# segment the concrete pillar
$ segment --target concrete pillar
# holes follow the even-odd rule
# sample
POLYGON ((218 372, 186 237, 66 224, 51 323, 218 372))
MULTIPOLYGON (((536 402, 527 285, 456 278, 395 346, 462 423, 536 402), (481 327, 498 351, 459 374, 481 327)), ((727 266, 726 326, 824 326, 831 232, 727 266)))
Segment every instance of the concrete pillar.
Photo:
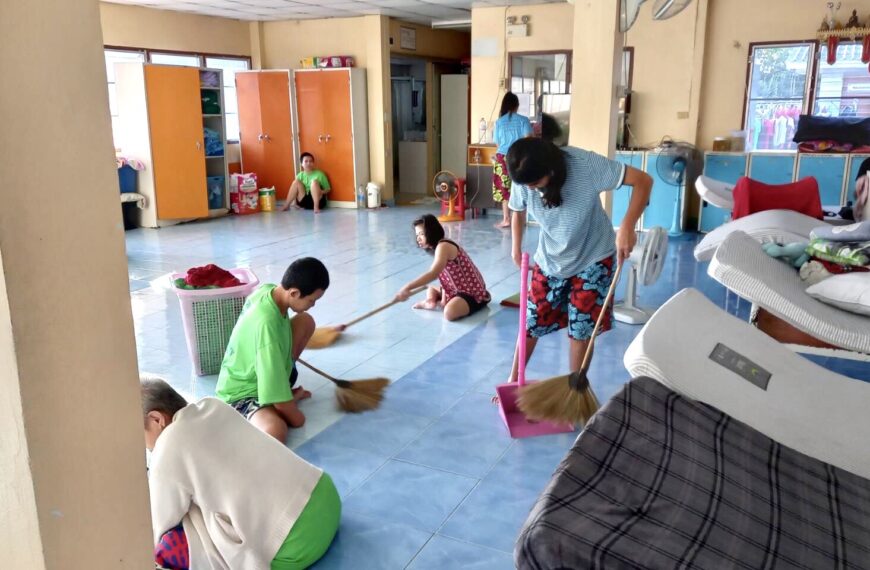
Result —
POLYGON ((116 168, 114 164, 98 2, 94 0, 32 0, 0 3, 0 173, 0 495, 0 547, 4 568, 77 570, 86 568, 141 569, 153 564, 136 357, 116 168))
MULTIPOLYGON (((572 65, 572 91, 569 144, 599 153, 612 159, 615 155, 618 103, 616 89, 621 67, 623 43, 623 35, 619 29, 619 0, 576 0, 574 4, 574 19, 572 65)), ((612 193, 601 193, 602 203, 609 214, 612 209, 612 193)))

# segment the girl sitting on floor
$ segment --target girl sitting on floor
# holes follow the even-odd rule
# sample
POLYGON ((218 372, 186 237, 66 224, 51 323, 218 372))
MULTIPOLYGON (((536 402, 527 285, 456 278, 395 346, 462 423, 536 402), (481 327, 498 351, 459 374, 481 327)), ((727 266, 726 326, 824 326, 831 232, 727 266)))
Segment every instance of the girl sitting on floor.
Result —
POLYGON ((212 397, 190 404, 161 378, 142 377, 141 388, 146 447, 152 451, 149 473, 150 498, 155 545, 155 561, 162 569, 181 570, 189 568, 299 570, 309 567, 326 553, 338 528, 341 510, 340 498, 329 475, 299 457, 274 438, 260 431, 228 405, 212 397))
POLYGON ((400 289, 396 296, 396 300, 403 301, 409 297, 412 289, 428 283, 438 277, 441 287, 429 286, 425 300, 415 304, 413 308, 433 310, 442 306, 445 320, 454 321, 483 309, 492 300, 481 274, 465 251, 457 243, 444 238, 445 232, 437 218, 429 213, 413 222, 418 246, 433 254, 434 260, 429 270, 400 289))

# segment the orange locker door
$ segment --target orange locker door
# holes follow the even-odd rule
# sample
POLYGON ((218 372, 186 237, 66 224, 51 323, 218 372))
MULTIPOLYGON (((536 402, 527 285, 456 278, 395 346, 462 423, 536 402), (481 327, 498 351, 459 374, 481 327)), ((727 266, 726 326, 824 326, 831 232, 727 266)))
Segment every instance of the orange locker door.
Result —
POLYGON ((308 152, 314 155, 318 168, 325 171, 331 182, 332 178, 325 162, 324 149, 324 112, 325 106, 320 78, 325 72, 312 72, 302 72, 294 74, 296 91, 296 105, 300 153, 308 152))
POLYGON ((350 79, 349 72, 341 70, 319 72, 322 77, 320 86, 323 108, 329 110, 324 119, 324 163, 319 166, 328 174, 332 189, 329 195, 329 200, 355 202, 354 173, 350 79))
POLYGON ((153 164, 157 213, 157 219, 178 219, 206 217, 208 213, 204 143, 198 69, 172 66, 149 66, 145 66, 145 74, 153 164))
POLYGON ((260 187, 268 187, 275 186, 277 198, 284 199, 294 178, 295 166, 292 135, 289 75, 287 71, 259 72, 259 90, 262 125, 264 158, 261 174, 258 170, 258 182, 260 187))
POLYGON ((262 171, 265 159, 264 154, 264 144, 262 140, 262 119, 260 101, 259 72, 244 72, 235 74, 235 80, 237 92, 240 133, 240 148, 243 173, 254 172, 258 174, 262 171))

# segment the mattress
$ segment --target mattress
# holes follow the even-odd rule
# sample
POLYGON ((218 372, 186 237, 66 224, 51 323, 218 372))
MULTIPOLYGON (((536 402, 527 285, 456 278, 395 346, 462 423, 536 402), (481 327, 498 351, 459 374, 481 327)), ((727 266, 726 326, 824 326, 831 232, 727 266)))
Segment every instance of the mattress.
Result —
POLYGON ((708 267, 709 275, 740 296, 762 307, 794 327, 820 340, 841 348, 870 355, 870 317, 854 314, 818 301, 805 293, 807 286, 794 268, 765 254, 757 241, 744 232, 737 231, 731 233, 718 248, 708 267))
POLYGON ((632 376, 649 376, 682 395, 712 406, 785 446, 870 480, 870 455, 867 451, 870 431, 870 384, 829 371, 804 358, 744 321, 726 313, 697 290, 684 289, 662 305, 627 348, 624 357, 625 367, 632 376), (717 356, 725 353, 724 346, 735 357, 723 363, 717 356), (757 379, 751 372, 753 368, 761 371, 757 379))
POLYGON ((731 210, 734 204, 732 192, 735 185, 729 184, 703 175, 698 177, 695 182, 695 186, 701 198, 707 202, 713 205, 726 210, 731 210))
POLYGON ((593 417, 559 467, 530 514, 518 538, 514 555, 517 569, 599 569, 744 568, 858 569, 870 567, 870 481, 787 448, 714 408, 679 395, 651 378, 633 379, 593 417))
POLYGON ((707 233, 694 249, 694 255, 697 261, 709 261, 721 243, 732 233, 736 231, 743 231, 761 243, 774 242, 781 244, 809 241, 810 232, 815 228, 827 224, 817 219, 791 210, 768 210, 762 212, 758 212, 724 224, 707 233))

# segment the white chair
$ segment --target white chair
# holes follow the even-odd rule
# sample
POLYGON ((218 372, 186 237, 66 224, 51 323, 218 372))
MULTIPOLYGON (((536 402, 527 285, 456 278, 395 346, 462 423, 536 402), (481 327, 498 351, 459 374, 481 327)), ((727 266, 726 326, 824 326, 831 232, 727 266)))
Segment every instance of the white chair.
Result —
POLYGON ((730 184, 702 175, 695 180, 695 186, 698 193, 703 200, 717 207, 730 211, 733 209, 733 192, 734 184, 730 184))

